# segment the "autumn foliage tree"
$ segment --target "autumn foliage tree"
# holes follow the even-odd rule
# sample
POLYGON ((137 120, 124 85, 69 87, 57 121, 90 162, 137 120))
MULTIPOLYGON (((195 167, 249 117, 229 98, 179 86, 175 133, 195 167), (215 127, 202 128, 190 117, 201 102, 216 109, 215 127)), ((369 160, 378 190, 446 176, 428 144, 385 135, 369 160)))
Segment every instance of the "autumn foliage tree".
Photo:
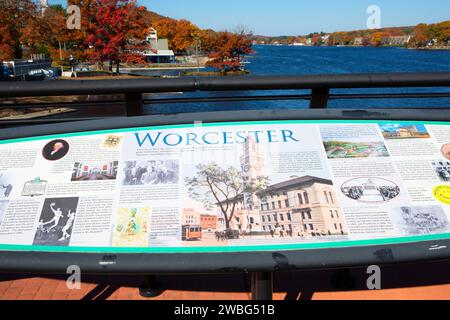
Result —
POLYGON ((206 64, 209 66, 218 69, 221 73, 225 74, 231 71, 236 71, 240 69, 242 65, 242 60, 243 56, 253 53, 251 35, 244 30, 241 30, 235 33, 223 32, 218 35, 215 47, 215 51, 209 55, 210 61, 206 64))
POLYGON ((167 38, 169 42, 169 47, 177 53, 183 54, 193 45, 196 40, 201 34, 201 30, 190 22, 184 19, 178 20, 167 18, 161 19, 152 23, 152 27, 156 29, 160 38, 167 38))
POLYGON ((37 7, 33 1, 29 0, 0 0, 0 60, 8 60, 14 58, 20 58, 22 55, 22 47, 21 38, 24 30, 32 21, 37 12, 37 7))
POLYGON ((206 29, 208 30, 201 30, 200 34, 201 48, 203 52, 209 53, 217 51, 219 48, 220 35, 216 32, 210 29, 206 29))
POLYGON ((420 24, 415 27, 414 32, 415 35, 413 39, 413 42, 415 46, 420 47, 426 46, 426 45, 429 40, 427 33, 428 32, 428 28, 427 24, 420 24))
POLYGON ((388 34, 384 32, 379 31, 372 34, 370 42, 372 46, 373 46, 377 47, 382 45, 383 44, 383 40, 388 36, 389 36, 388 34))
POLYGON ((146 35, 146 28, 141 13, 146 8, 142 7, 137 7, 134 1, 124 0, 98 0, 96 14, 90 17, 90 23, 86 38, 84 42, 88 46, 87 53, 90 60, 96 61, 102 64, 108 61, 110 62, 110 71, 115 64, 119 72, 120 62, 139 63, 144 62, 144 56, 140 53, 144 46, 143 42, 146 35))

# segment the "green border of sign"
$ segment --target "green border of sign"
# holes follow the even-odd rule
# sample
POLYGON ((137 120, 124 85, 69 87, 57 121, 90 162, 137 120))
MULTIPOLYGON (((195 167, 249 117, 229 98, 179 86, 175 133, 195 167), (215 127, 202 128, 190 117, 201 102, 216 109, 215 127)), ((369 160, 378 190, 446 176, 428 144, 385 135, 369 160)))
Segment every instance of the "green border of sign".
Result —
MULTIPOLYGON (((125 254, 148 253, 166 253, 170 254, 183 253, 228 253, 274 251, 312 250, 317 249, 343 248, 411 243, 438 240, 446 240, 450 239, 450 233, 446 234, 442 234, 406 237, 372 239, 366 240, 306 243, 241 246, 207 247, 157 247, 153 248, 115 247, 69 247, 47 246, 17 245, 12 245, 0 244, 0 251, 43 252, 66 253, 121 253, 125 254)), ((391 123, 401 123, 427 125, 443 125, 450 126, 450 122, 424 121, 425 122, 415 121, 371 120, 278 120, 274 121, 257 121, 201 123, 130 128, 93 131, 42 136, 14 139, 0 141, 0 145, 60 138, 88 136, 100 134, 104 134, 172 129, 206 127, 250 125, 299 124, 368 124, 391 123)))

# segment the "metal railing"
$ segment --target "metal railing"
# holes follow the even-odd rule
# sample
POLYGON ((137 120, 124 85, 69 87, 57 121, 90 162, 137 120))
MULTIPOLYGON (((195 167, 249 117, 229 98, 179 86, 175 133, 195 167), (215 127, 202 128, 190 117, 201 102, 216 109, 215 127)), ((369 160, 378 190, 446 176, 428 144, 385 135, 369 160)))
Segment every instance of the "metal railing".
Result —
MULTIPOLYGON (((150 104, 173 104, 236 101, 295 100, 310 100, 309 108, 327 108, 330 100, 349 99, 395 99, 450 98, 450 72, 434 72, 432 73, 397 73, 322 75, 276 76, 210 77, 156 78, 115 80, 100 80, 96 81, 84 80, 64 80, 33 82, 0 82, 0 98, 25 97, 47 97, 81 95, 124 95, 119 99, 109 101, 57 102, 26 104, 7 104, 0 102, 0 108, 4 108, 68 106, 88 107, 92 105, 98 106, 115 103, 126 106, 126 116, 139 116, 144 114, 144 106, 150 104), (286 90, 311 90, 309 94, 247 95, 242 96, 190 97, 155 99, 147 99, 143 94, 179 92, 244 91, 261 91, 263 90, 277 91, 286 90), (410 88, 441 88, 449 86, 449 92, 429 93, 410 93, 406 92, 386 93, 363 93, 333 94, 331 89, 410 88)), ((21 120, 20 124, 62 122, 60 121, 80 120, 80 118, 61 119, 21 120)), ((103 117, 109 117, 106 105, 103 117)), ((19 122, 0 121, 0 123, 10 123, 19 124, 19 122)))

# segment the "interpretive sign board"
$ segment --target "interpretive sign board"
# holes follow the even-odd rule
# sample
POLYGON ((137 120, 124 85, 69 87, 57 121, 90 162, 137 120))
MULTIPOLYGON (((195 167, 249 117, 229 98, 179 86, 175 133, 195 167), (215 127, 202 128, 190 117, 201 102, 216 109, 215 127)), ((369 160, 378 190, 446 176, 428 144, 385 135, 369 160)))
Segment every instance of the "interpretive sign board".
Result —
POLYGON ((201 253, 301 250, 409 243, 450 238, 450 123, 398 121, 352 121, 284 120, 286 121, 238 122, 142 127, 41 136, 0 141, 0 251, 74 252, 83 253, 201 253))

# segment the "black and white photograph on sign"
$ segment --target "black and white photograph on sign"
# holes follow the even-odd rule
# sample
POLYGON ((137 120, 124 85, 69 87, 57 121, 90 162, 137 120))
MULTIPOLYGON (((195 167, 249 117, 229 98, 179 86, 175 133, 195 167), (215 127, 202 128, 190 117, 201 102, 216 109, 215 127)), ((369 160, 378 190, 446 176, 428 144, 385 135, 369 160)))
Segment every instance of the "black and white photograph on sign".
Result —
POLYGON ((442 155, 448 160, 450 161, 450 143, 448 144, 446 144, 442 146, 441 151, 442 155))
POLYGON ((0 225, 2 224, 5 212, 6 212, 7 206, 9 202, 7 201, 0 201, 0 225))
POLYGON ((123 186, 148 185, 162 185, 179 184, 179 160, 151 160, 149 161, 128 161, 124 163, 123 171, 124 177, 122 183, 123 186))
POLYGON ((71 181, 75 182, 82 181, 92 181, 111 180, 115 180, 117 177, 119 161, 105 161, 103 162, 77 162, 74 164, 71 181))
POLYGON ((34 240, 33 245, 62 246, 69 246, 74 222, 76 215, 79 198, 56 198, 52 199, 46 199, 43 206, 34 240))
POLYGON ((344 183, 341 188, 341 192, 347 197, 353 200, 369 203, 379 203, 389 201, 399 196, 400 192, 400 187, 395 183, 391 181, 385 179, 379 178, 356 178, 358 179, 353 179, 344 183))
POLYGON ((60 139, 56 140, 54 140, 46 144, 43 149, 42 152, 43 157, 47 160, 52 161, 56 161, 61 159, 65 157, 68 153, 70 149, 69 143, 67 141, 60 139))
POLYGON ((435 171, 437 175, 442 182, 450 182, 450 161, 433 161, 432 164, 433 168, 435 171))
POLYGON ((0 173, 0 199, 6 199, 10 198, 12 192, 14 187, 13 184, 13 175, 9 173, 5 172, 4 173, 0 173))
POLYGON ((416 235, 420 235, 442 233, 448 233, 450 230, 450 224, 446 215, 441 206, 403 206, 405 207, 394 208, 391 213, 394 221, 404 234, 412 236, 416 235))

